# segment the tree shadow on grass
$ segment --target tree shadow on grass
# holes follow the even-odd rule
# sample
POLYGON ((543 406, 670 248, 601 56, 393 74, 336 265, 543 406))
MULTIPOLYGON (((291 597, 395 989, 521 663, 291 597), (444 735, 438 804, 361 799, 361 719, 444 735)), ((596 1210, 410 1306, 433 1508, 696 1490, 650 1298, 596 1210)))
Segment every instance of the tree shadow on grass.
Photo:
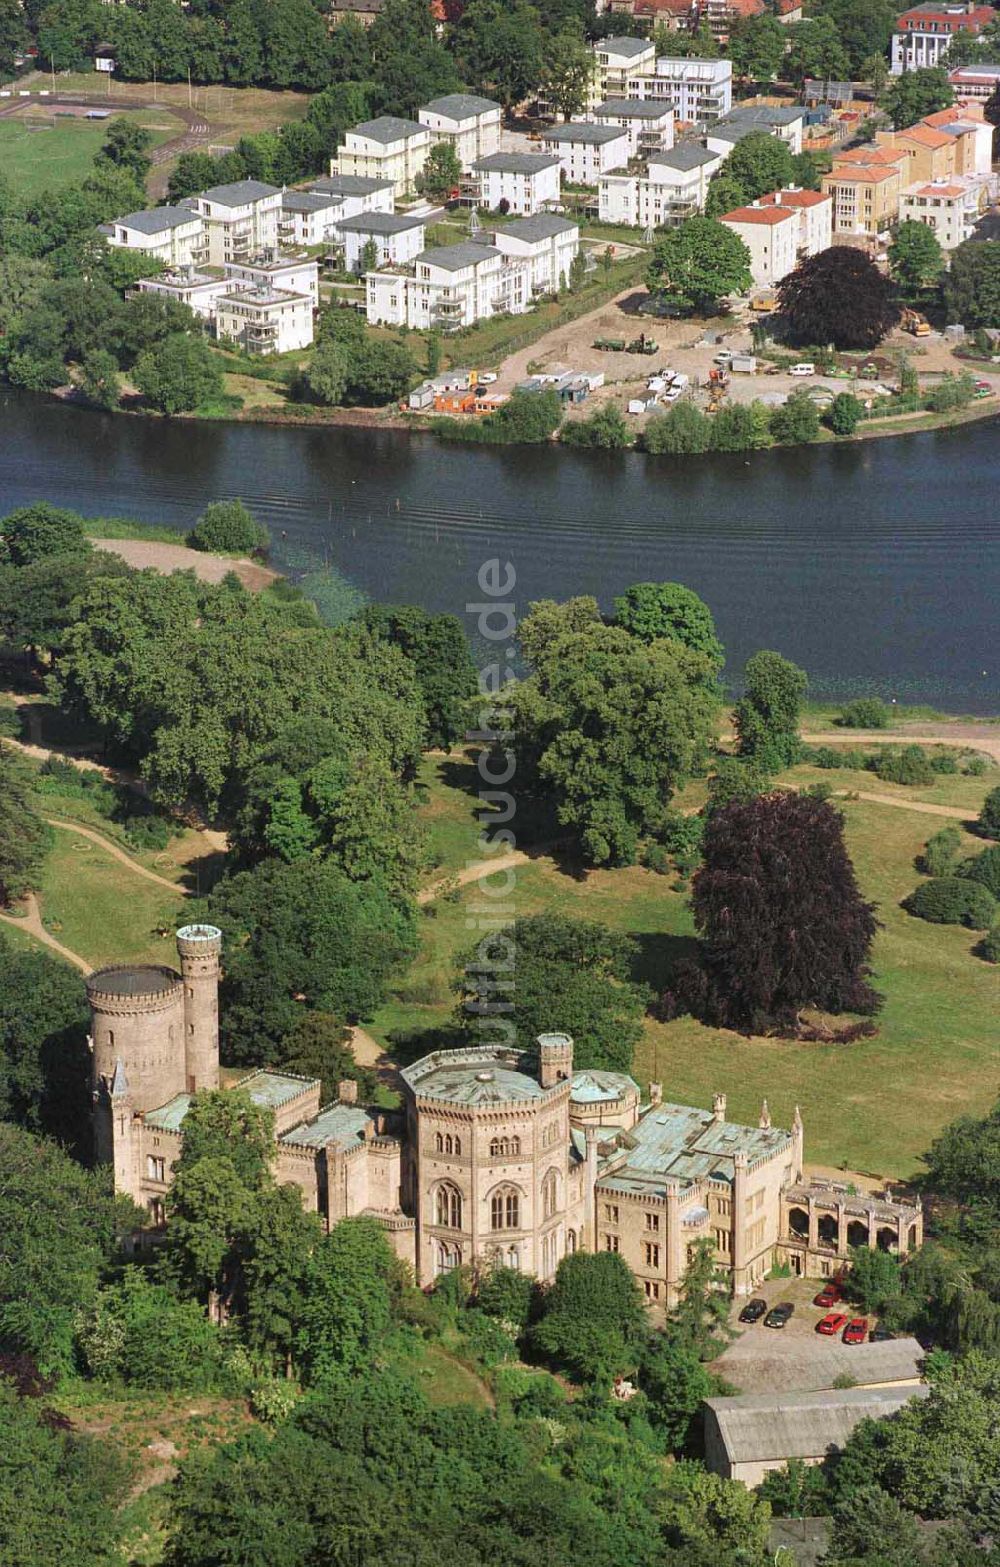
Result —
POLYGON ((638 945, 638 954, 633 973, 636 982, 647 986, 657 998, 669 985, 677 965, 684 961, 697 962, 701 945, 694 935, 676 935, 660 932, 634 932, 634 938, 638 945))

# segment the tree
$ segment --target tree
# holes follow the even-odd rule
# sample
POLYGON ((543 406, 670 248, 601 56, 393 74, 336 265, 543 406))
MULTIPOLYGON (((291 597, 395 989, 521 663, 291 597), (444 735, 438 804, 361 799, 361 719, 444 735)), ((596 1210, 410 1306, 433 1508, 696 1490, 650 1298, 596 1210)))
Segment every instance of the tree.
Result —
POLYGON ((705 216, 712 218, 720 218, 744 205, 749 199, 744 184, 728 172, 727 161, 720 170, 713 175, 709 183, 705 206, 705 216))
POLYGON ((0 1121, 14 1121, 34 1132, 47 1132, 68 1145, 81 1135, 87 1121, 90 1065, 87 1047, 88 1010, 82 980, 60 960, 43 951, 15 949, 0 935, 0 1121))
POLYGON ((695 1351, 675 1342, 667 1334, 657 1333, 650 1338, 641 1357, 639 1368, 639 1384, 649 1401, 651 1422, 662 1436, 668 1450, 677 1453, 684 1449, 693 1422, 703 1402, 714 1390, 713 1378, 702 1364, 695 1351))
POLYGON ((996 845, 965 861, 960 873, 964 876, 986 887, 994 897, 1000 899, 1000 845, 996 845))
POLYGON ((79 383, 80 390, 89 403, 105 411, 111 411, 118 407, 121 394, 121 387, 117 361, 114 355, 104 350, 94 350, 85 356, 82 362, 79 383))
POLYGON ((379 248, 374 238, 369 238, 361 248, 358 259, 357 272, 362 276, 377 269, 379 265, 379 248))
POLYGON ((901 1268, 898 1256, 865 1245, 851 1248, 851 1261, 847 1287, 850 1298, 858 1303, 865 1312, 880 1314, 888 1303, 900 1295, 902 1289, 901 1268))
POLYGON ((818 0, 810 15, 828 17, 834 24, 850 62, 850 75, 861 75, 860 65, 874 54, 887 57, 897 14, 894 0, 818 0))
POLYGON ((726 1288, 726 1277, 717 1266, 714 1248, 710 1242, 703 1240, 693 1245, 688 1256, 678 1301, 670 1315, 667 1332, 671 1343, 695 1355, 701 1360, 714 1358, 720 1348, 718 1334, 726 1326, 729 1309, 726 1288))
POLYGON ((544 47, 542 85, 556 109, 567 120, 581 112, 585 106, 588 88, 595 69, 595 58, 582 33, 582 28, 566 27, 548 38, 544 47))
POLYGON ((910 1567, 921 1558, 921 1534, 916 1518, 904 1510, 896 1500, 877 1484, 861 1487, 838 1504, 833 1513, 829 1559, 832 1567, 845 1567, 854 1562, 876 1562, 879 1567, 910 1567))
POLYGON ((96 164, 107 163, 128 169, 138 180, 144 181, 152 166, 149 150, 152 144, 152 134, 126 115, 111 122, 106 138, 95 159, 96 164))
POLYGON ((393 1287, 397 1276, 397 1262, 380 1225, 369 1217, 342 1219, 315 1249, 305 1286, 297 1335, 298 1354, 307 1376, 316 1383, 339 1368, 359 1369, 366 1365, 390 1327, 393 1287))
POLYGON ((944 268, 944 258, 940 244, 932 230, 924 223, 906 219, 899 225, 889 249, 889 267, 892 278, 904 292, 912 295, 937 281, 944 268))
POLYGON ((945 283, 945 300, 950 320, 959 322, 970 328, 995 327, 1000 320, 1000 240, 967 240, 951 252, 950 264, 945 283))
POLYGON ((636 1280, 620 1255, 610 1252, 569 1254, 559 1264, 554 1282, 542 1302, 542 1314, 531 1330, 531 1340, 540 1353, 580 1382, 609 1381, 616 1373, 634 1368, 647 1333, 645 1307, 636 1280))
POLYGON ((664 414, 652 418, 647 425, 642 438, 643 447, 647 453, 679 455, 700 454, 710 449, 712 436, 711 421, 692 403, 678 401, 664 414))
POLYGON ((450 748, 463 734, 470 702, 478 690, 478 679, 465 631, 457 616, 446 614, 432 614, 417 605, 368 605, 359 616, 361 623, 376 637, 397 647, 412 665, 426 712, 426 744, 430 747, 450 748))
POLYGON ((778 286, 779 309, 786 319, 789 341, 799 345, 824 345, 831 343, 840 348, 873 348, 898 320, 898 307, 892 302, 890 282, 864 252, 844 246, 835 246, 803 260, 778 286))
POLYGON ((153 408, 165 414, 173 414, 194 409, 220 395, 223 388, 222 375, 217 362, 203 338, 176 333, 167 337, 154 348, 144 351, 136 361, 133 376, 136 386, 153 408))
POLYGON ((721 1023, 755 1032, 793 1026, 803 1008, 872 1013, 879 1000, 867 982, 869 953, 877 924, 874 907, 862 898, 844 842, 842 816, 827 802, 783 792, 731 803, 709 815, 704 834, 702 865, 693 880, 692 909, 703 943, 703 959, 709 982, 709 1014, 721 1023))
POLYGON ((746 1561, 764 1562, 770 1518, 770 1507, 740 1481, 724 1479, 695 1462, 682 1461, 671 1466, 666 1484, 663 1511, 664 1533, 669 1544, 682 1549, 679 1563, 695 1560, 702 1564, 717 1560, 720 1549, 729 1553, 724 1559, 734 1564, 746 1561), (687 1552, 700 1546, 703 1554, 693 1557, 687 1552))
POLYGON ((837 436, 852 436, 863 416, 863 405, 857 397, 850 393, 842 392, 835 396, 825 417, 825 421, 837 436))
POLYGON ((373 108, 413 117, 420 105, 440 95, 458 90, 461 86, 453 59, 437 36, 435 19, 426 0, 389 0, 377 17, 368 34, 372 62, 373 108))
POLYGON ((446 198, 460 181, 462 170, 460 161, 452 143, 443 140, 432 147, 424 166, 419 182, 422 191, 438 199, 446 198))
POLYGON ((14 74, 16 57, 23 55, 30 42, 30 36, 25 25, 24 13, 20 4, 15 0, 4 0, 0 7, 0 76, 5 80, 14 74))
POLYGON ((42 502, 37 502, 32 505, 15 510, 0 519, 0 559, 18 567, 28 566, 49 557, 68 553, 80 554, 91 548, 84 532, 83 520, 77 513, 42 502))
POLYGON ((786 444, 804 444, 814 441, 819 435, 820 421, 816 404, 806 391, 800 389, 790 394, 785 403, 774 410, 769 419, 770 433, 776 441, 786 444))
POLYGON ((633 939, 592 922, 545 914, 521 917, 482 940, 476 948, 460 956, 453 985, 459 995, 458 1022, 466 1028, 498 1027, 518 1047, 533 1053, 540 1033, 563 1030, 574 1038, 574 1067, 630 1072, 633 1053, 641 1035, 646 993, 632 980, 638 953, 633 939), (511 984, 512 953, 516 967, 516 985, 511 984))
POLYGON ((943 828, 929 838, 920 857, 918 868, 933 877, 948 875, 952 872, 957 854, 962 845, 963 833, 957 826, 950 825, 943 828))
POLYGON ((345 401, 366 406, 381 406, 398 400, 407 394, 415 379, 416 367, 409 350, 404 345, 390 341, 373 340, 365 343, 354 357, 349 374, 345 401))
POLYGON ((822 1469, 798 1459, 791 1459, 779 1469, 771 1469, 756 1488, 756 1495, 769 1504, 773 1516, 797 1518, 814 1517, 829 1511, 829 1485, 822 1469))
POLYGON ((737 235, 716 220, 697 215, 680 226, 669 230, 656 239, 647 277, 650 292, 676 299, 690 309, 705 314, 713 313, 724 296, 748 292, 752 285, 749 250, 737 235))
POLYGON ((83 1360, 92 1375, 108 1381, 120 1379, 127 1384, 148 1389, 201 1392, 217 1389, 222 1381, 222 1354, 218 1331, 195 1301, 179 1300, 168 1286, 154 1283, 137 1267, 125 1268, 120 1282, 103 1288, 77 1327, 77 1343, 83 1360))
POLYGON ((329 339, 324 340, 321 336, 302 374, 302 390, 310 400, 336 406, 344 401, 350 379, 353 357, 350 347, 343 342, 329 339))
POLYGON ((7 907, 38 886, 43 860, 50 844, 51 832, 38 810, 33 795, 34 776, 28 764, 8 747, 0 747, 0 897, 0 905, 7 907))
MULTIPOLYGON (((535 662, 535 672, 513 690, 514 727, 527 776, 535 776, 541 789, 551 792, 560 825, 571 828, 587 861, 597 864, 631 863, 640 837, 658 818, 678 783, 700 761, 714 723, 718 700, 713 681, 715 668, 707 658, 670 639, 643 644, 620 627, 602 625, 597 619, 554 635, 535 662)), ((550 614, 545 604, 534 608, 521 627, 522 643, 529 657, 537 610, 550 614)))
POLYGON ((625 450, 631 443, 631 435, 625 419, 617 405, 609 403, 599 408, 586 420, 566 422, 559 437, 564 444, 585 448, 608 450, 625 450))
POLYGON ((973 930, 986 930, 992 925, 997 913, 997 901, 987 888, 973 881, 954 875, 946 875, 923 883, 905 900, 904 905, 909 913, 930 923, 962 925, 973 930))
POLYGON ((203 551, 222 553, 257 554, 265 552, 270 544, 270 536, 265 525, 254 518, 242 500, 211 502, 201 514, 187 538, 188 546, 203 551))
POLYGON ((742 80, 769 83, 778 71, 783 59, 787 40, 785 30, 773 15, 765 14, 737 19, 730 29, 728 49, 735 75, 742 80))
POLYGON ((27 1352, 35 1358, 43 1374, 66 1374, 72 1371, 75 1316, 92 1301, 115 1250, 118 1234, 140 1217, 129 1200, 114 1196, 109 1168, 87 1172, 53 1143, 38 1139, 23 1129, 0 1122, 0 1230, 4 1241, 0 1257, 0 1338, 6 1347, 27 1352))
MULTIPOLYGON (((167 197, 169 202, 175 203, 216 183, 218 161, 211 154, 200 152, 181 152, 168 180, 167 197)), ((238 4, 230 13, 232 18, 238 8, 238 4)))
POLYGON ((1000 786, 990 791, 986 796, 976 821, 976 827, 981 836, 993 839, 1000 839, 1000 786))
POLYGON ((766 405, 756 400, 750 404, 731 402, 722 406, 711 421, 712 449, 723 452, 740 452, 765 448, 771 445, 770 413, 766 405))
POLYGON ((358 1065, 350 1044, 350 1034, 342 1021, 332 1014, 320 1011, 310 1011, 297 1017, 290 1030, 273 1049, 270 1059, 274 1068, 321 1081, 321 1101, 324 1105, 338 1099, 339 1084, 347 1080, 357 1083, 362 1102, 370 1102, 377 1097, 378 1081, 375 1073, 358 1065))
MULTIPOLYGON (((744 192, 743 201, 749 201, 793 183, 795 169, 791 152, 786 143, 766 132, 753 132, 735 145, 724 166, 725 175, 740 185, 744 192)), ((784 30, 772 18, 768 18, 778 29, 784 40, 784 30)))
POLYGON ((787 28, 789 48, 784 67, 787 78, 798 85, 807 77, 824 81, 849 79, 851 74, 851 62, 841 42, 836 24, 829 15, 819 15, 802 21, 787 28))
POLYGON ((799 757, 801 746, 798 731, 801 700, 807 688, 806 673, 776 652, 762 649, 748 660, 744 672, 744 695, 735 709, 734 718, 740 756, 752 759, 767 772, 774 773, 793 765, 799 757))
POLYGON ((693 651, 703 655, 721 670, 724 659, 724 651, 716 633, 715 625, 709 607, 691 590, 678 582, 636 583, 614 601, 614 622, 645 643, 649 643, 661 638, 676 640, 693 651))
POLYGON ((861 62, 860 74, 862 79, 869 83, 876 99, 880 98, 885 88, 889 74, 888 61, 883 53, 874 53, 861 62))
POLYGON ((954 102, 954 91, 949 81, 947 68, 941 66, 917 68, 893 77, 882 98, 881 105, 889 115, 894 129, 899 130, 912 125, 940 110, 951 106, 954 102))
POLYGON ((539 88, 545 68, 544 57, 547 41, 538 11, 525 0, 471 0, 462 12, 453 32, 454 46, 465 73, 478 88, 495 96, 508 111, 539 88))
POLYGON ((227 966, 221 989, 222 1041, 229 1060, 259 1064, 266 1060, 271 1043, 287 1036, 302 1008, 331 1012, 350 1021, 369 1016, 384 998, 387 981, 413 953, 415 944, 412 912, 399 910, 378 882, 354 883, 335 863, 300 860, 290 865, 272 860, 219 882, 208 900, 207 913, 226 933, 227 966))

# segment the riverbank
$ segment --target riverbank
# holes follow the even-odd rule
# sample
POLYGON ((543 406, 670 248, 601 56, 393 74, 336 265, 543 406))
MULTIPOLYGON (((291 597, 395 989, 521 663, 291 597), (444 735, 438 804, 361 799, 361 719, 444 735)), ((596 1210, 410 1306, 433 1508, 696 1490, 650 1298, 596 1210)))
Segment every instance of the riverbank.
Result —
POLYGON ((95 548, 116 555, 135 570, 152 569, 164 574, 187 570, 193 571, 199 580, 217 585, 228 575, 235 574, 250 593, 263 591, 279 578, 280 573, 244 557, 234 557, 194 550, 184 545, 146 539, 142 534, 142 526, 136 524, 136 537, 92 538, 95 548))

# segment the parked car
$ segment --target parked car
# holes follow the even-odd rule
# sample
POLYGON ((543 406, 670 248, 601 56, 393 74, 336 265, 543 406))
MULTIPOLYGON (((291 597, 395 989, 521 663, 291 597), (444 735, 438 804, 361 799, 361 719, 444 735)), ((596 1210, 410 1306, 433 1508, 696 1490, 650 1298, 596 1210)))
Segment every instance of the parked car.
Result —
POLYGON ((764 1318, 764 1325, 771 1328, 783 1329, 794 1313, 794 1304, 790 1302, 782 1302, 770 1310, 764 1318))
POLYGON ((478 373, 478 383, 484 385, 489 385, 495 383, 498 379, 498 372, 482 371, 478 373))
POLYGON ((669 404, 674 403, 682 395, 683 387, 675 383, 662 393, 662 401, 669 404))
POLYGON ((870 1342, 882 1342, 894 1340, 896 1338, 896 1334, 888 1328, 882 1325, 877 1325, 870 1330, 868 1337, 870 1342))
POLYGON ((833 1336, 841 1332, 848 1320, 848 1316, 844 1313, 836 1312, 830 1312, 817 1323, 816 1332, 825 1336, 833 1336))
POLYGON ((739 1322, 756 1323, 767 1311, 767 1302, 760 1298, 752 1298, 743 1308, 739 1314, 739 1322))
POLYGON ((868 1330, 868 1321, 866 1317, 857 1317, 850 1320, 843 1331, 842 1337, 844 1344, 855 1345, 864 1343, 868 1330))
POLYGON ((734 351, 730 349, 721 349, 714 357, 713 363, 727 368, 731 363, 734 357, 734 351))
POLYGON ((793 376, 811 376, 815 374, 815 364, 803 362, 792 366, 788 373, 793 376))
POLYGON ((993 395, 993 387, 990 382, 983 380, 976 380, 973 392, 974 399, 982 399, 993 395))
POLYGON ((839 1285, 833 1280, 824 1285, 822 1289, 814 1298, 813 1304, 827 1311, 837 1304, 842 1298, 842 1292, 839 1285))

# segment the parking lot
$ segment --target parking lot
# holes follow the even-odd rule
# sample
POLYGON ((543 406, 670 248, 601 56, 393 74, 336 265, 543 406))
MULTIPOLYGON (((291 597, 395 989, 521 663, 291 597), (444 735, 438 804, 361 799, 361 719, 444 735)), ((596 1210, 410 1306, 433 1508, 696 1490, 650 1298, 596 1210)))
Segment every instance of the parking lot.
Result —
MULTIPOLYGON (((740 1334, 711 1368, 744 1393, 829 1388, 838 1377, 855 1375, 859 1367, 856 1347, 844 1344, 840 1337, 823 1337, 816 1332, 816 1325, 827 1312, 811 1303, 823 1285, 823 1280, 788 1278, 766 1281, 753 1294, 767 1301, 769 1307, 785 1300, 795 1304, 795 1313, 782 1330, 766 1328, 762 1320, 753 1325, 739 1324, 737 1318, 746 1301, 734 1301, 730 1326, 740 1334)), ((861 1314, 847 1304, 833 1308, 850 1316, 861 1314)))

